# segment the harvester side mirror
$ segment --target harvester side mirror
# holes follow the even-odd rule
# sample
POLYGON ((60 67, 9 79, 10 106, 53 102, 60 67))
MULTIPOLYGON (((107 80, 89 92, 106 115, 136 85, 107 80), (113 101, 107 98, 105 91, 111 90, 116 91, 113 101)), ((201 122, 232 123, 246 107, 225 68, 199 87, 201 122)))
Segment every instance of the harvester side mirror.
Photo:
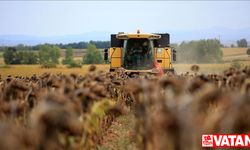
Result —
POLYGON ((107 61, 108 61, 108 49, 106 49, 108 48, 104 49, 104 60, 107 61))
POLYGON ((173 55, 172 53, 173 57, 173 61, 175 62, 176 60, 176 50, 174 48, 172 51, 173 55))

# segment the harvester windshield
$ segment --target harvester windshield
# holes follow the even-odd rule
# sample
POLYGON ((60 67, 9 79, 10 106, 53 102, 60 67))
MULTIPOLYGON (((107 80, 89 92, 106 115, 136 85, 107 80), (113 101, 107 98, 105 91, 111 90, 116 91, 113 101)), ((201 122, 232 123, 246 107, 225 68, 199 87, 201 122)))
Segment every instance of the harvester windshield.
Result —
POLYGON ((142 39, 136 38, 131 38, 129 39, 124 41, 123 66, 126 69, 139 70, 148 69, 152 69, 153 67, 153 42, 150 40, 146 38, 140 38, 142 39))

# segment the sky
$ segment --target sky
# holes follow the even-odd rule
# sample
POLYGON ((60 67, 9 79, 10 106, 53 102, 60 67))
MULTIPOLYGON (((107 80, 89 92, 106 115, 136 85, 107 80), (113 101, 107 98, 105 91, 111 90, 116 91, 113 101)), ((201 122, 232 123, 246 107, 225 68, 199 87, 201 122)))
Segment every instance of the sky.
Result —
POLYGON ((112 1, 31 1, 0 1, 0 35, 13 34, 40 36, 54 36, 78 34, 95 31, 101 31, 116 32, 120 31, 131 32, 135 32, 138 28, 145 32, 155 32, 165 30, 194 30, 219 27, 234 29, 245 29, 250 28, 250 19, 249 15, 250 9, 250 1, 176 1, 138 1, 134 2, 130 1, 120 1, 118 2, 112 1))

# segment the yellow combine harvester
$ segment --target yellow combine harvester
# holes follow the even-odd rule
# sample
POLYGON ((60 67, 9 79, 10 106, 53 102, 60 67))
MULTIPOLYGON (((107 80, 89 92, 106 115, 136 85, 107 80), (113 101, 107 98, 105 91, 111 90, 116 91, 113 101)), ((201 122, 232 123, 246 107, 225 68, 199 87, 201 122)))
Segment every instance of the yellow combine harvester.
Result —
POLYGON ((156 74, 162 72, 166 73, 170 72, 174 73, 174 69, 171 63, 176 60, 175 50, 169 46, 169 34, 165 33, 166 34, 149 34, 141 33, 138 29, 137 33, 120 33, 111 35, 111 47, 104 50, 104 59, 110 62, 110 71, 114 71, 118 69, 123 69, 127 74, 140 73, 151 73, 156 74))

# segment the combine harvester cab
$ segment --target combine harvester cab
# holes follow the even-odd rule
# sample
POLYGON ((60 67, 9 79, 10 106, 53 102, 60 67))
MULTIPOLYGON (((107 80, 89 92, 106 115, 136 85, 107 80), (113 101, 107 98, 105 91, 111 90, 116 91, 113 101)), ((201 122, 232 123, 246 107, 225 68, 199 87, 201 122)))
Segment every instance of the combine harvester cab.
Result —
POLYGON ((111 47, 104 50, 104 57, 105 61, 110 63, 110 71, 122 70, 128 74, 139 74, 144 73, 157 74, 166 73, 170 72, 175 73, 175 71, 172 65, 172 62, 176 61, 176 51, 169 46, 169 41, 170 36, 166 33, 162 34, 149 34, 141 33, 138 29, 137 33, 130 33, 126 34, 122 32, 123 33, 113 34, 111 36, 111 47))

